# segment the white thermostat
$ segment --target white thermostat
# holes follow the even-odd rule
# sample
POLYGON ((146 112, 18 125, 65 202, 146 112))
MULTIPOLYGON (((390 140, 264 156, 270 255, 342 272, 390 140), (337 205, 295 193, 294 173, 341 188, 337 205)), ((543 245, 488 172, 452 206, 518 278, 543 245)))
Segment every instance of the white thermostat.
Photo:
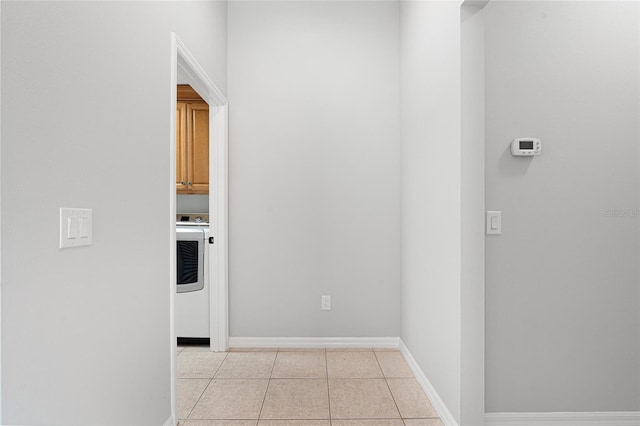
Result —
POLYGON ((539 155, 541 152, 541 143, 540 139, 536 138, 517 138, 512 141, 511 146, 511 152, 513 156, 526 156, 539 155))

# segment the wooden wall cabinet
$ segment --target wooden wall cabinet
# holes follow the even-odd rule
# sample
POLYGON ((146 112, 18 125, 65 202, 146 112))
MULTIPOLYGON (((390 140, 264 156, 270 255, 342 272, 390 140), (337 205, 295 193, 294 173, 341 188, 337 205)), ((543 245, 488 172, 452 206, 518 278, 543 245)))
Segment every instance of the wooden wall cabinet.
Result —
POLYGON ((209 107, 190 86, 179 85, 178 90, 176 137, 176 189, 178 194, 209 194, 209 107))

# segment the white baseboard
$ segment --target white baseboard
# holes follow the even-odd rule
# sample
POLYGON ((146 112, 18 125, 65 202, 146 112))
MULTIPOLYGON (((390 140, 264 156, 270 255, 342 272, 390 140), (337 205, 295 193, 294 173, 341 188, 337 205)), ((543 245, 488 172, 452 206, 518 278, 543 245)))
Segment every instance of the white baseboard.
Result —
POLYGON ((358 348, 362 347, 381 348, 399 348, 399 337, 358 337, 338 338, 334 337, 330 338, 324 337, 305 338, 287 337, 229 337, 229 346, 233 348, 257 347, 272 348, 358 348))
POLYGON ((173 415, 171 415, 163 424, 163 426, 176 426, 177 423, 176 422, 173 417, 173 415))
POLYGON ((636 426, 640 425, 640 412, 536 412, 514 413, 485 413, 485 426, 636 426))
POLYGON ((413 372, 416 378, 419 383, 438 414, 444 426, 459 426, 457 422, 442 399, 440 397, 431 383, 414 358, 404 342, 400 338, 399 345, 400 350, 413 372))

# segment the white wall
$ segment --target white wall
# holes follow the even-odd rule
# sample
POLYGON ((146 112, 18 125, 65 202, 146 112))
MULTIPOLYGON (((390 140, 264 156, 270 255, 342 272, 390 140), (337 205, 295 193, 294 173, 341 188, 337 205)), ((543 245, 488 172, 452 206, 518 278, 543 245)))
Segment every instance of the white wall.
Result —
POLYGON ((503 235, 486 238, 486 406, 487 412, 639 411, 640 407, 639 234, 639 99, 639 2, 490 2, 486 9, 486 85, 487 111, 486 166, 486 209, 503 211, 503 235), (540 137, 543 143, 542 154, 534 158, 513 158, 507 149, 511 139, 522 136, 540 137))
POLYGON ((199 194, 177 194, 176 201, 176 213, 209 213, 209 195, 199 194))
POLYGON ((401 2, 401 194, 402 208, 401 223, 402 245, 402 338, 456 420, 460 422, 461 412, 461 142, 460 2, 411 2, 401 2))
POLYGON ((461 110, 461 175, 461 421, 462 425, 482 425, 484 421, 484 355, 485 325, 484 268, 485 260, 484 247, 485 243, 484 230, 484 180, 485 92, 484 57, 484 12, 482 7, 474 6, 462 6, 461 10, 461 93, 462 97, 461 110))
POLYGON ((2 390, 3 424, 105 424, 160 425, 170 416, 169 267, 170 232, 167 216, 169 205, 170 72, 170 32, 175 30, 222 89, 226 88, 226 3, 219 2, 2 2, 2 390), (93 247, 58 250, 58 207, 94 208, 93 247))
POLYGON ((308 2, 231 2, 229 8, 230 197, 230 332, 232 337, 337 337, 398 336, 400 332, 399 207, 398 2, 308 2), (332 295, 332 311, 320 312, 320 295, 332 295))

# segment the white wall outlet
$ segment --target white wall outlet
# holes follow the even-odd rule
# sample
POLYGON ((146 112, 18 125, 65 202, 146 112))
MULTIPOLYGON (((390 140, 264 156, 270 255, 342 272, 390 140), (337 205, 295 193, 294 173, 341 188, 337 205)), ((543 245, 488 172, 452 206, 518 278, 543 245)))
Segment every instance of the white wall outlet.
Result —
POLYGON ((92 209, 68 208, 60 208, 60 235, 59 248, 65 248, 92 245, 92 209))
POLYGON ((323 295, 322 297, 321 295, 321 310, 331 310, 331 296, 327 295, 323 295))

